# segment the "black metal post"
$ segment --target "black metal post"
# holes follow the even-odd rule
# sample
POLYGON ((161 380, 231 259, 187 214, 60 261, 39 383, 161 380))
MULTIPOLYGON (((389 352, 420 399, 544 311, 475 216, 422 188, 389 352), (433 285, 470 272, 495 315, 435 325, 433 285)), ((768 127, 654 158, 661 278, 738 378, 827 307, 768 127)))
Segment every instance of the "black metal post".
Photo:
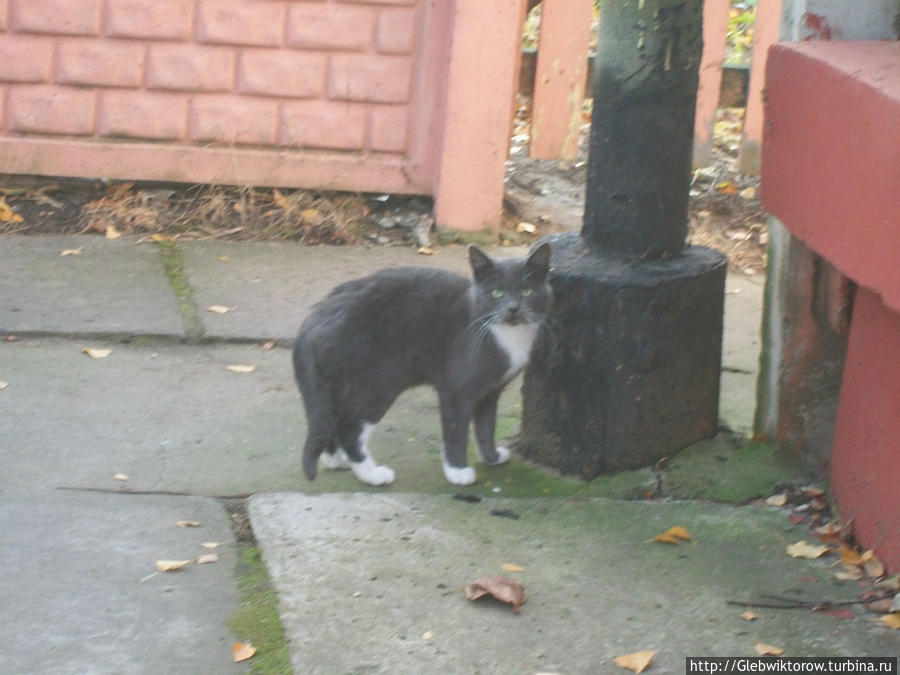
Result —
POLYGON ((556 301, 546 340, 542 341, 526 371, 523 392, 523 422, 518 451, 537 461, 590 479, 600 473, 650 464, 716 432, 726 260, 722 253, 685 244, 697 79, 702 47, 702 0, 606 0, 602 7, 585 214, 582 233, 548 237, 552 250, 551 275, 556 301))

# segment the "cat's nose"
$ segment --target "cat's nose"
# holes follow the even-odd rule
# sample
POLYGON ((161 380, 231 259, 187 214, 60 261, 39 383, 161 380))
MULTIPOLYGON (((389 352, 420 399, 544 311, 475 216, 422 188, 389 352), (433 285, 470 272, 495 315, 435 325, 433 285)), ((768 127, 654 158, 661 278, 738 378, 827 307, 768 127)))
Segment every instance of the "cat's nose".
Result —
POLYGON ((508 307, 506 311, 506 318, 507 322, 512 323, 518 323, 522 320, 522 316, 519 304, 515 304, 508 307))

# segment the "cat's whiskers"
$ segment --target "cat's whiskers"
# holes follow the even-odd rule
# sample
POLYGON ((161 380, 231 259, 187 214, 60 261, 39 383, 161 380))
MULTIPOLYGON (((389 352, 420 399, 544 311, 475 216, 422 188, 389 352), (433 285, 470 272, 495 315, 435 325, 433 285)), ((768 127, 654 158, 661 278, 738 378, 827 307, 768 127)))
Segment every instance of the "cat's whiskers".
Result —
POLYGON ((478 349, 494 327, 499 324, 502 313, 499 311, 495 311, 477 317, 467 326, 467 330, 471 329, 473 326, 477 326, 474 335, 474 343, 476 350, 478 349))

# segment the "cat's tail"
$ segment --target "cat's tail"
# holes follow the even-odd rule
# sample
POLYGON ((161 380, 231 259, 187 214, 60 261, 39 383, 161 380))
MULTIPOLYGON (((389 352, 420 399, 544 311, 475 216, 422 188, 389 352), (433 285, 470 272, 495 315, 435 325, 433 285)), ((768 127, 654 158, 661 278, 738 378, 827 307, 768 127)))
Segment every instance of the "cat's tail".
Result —
POLYGON ((335 434, 335 423, 328 384, 317 368, 314 356, 310 353, 307 345, 302 341, 302 333, 294 343, 293 358, 295 377, 302 396, 306 414, 308 430, 303 452, 303 470, 308 480, 312 481, 316 478, 319 458, 324 451, 333 445, 335 434))

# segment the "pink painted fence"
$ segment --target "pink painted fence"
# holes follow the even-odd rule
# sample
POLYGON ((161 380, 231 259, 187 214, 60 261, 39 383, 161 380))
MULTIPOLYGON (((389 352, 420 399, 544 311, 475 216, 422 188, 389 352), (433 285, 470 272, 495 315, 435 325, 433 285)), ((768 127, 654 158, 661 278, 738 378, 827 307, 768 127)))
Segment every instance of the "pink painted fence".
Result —
POLYGON ((507 36, 520 34, 521 0, 499 0, 477 15, 478 0, 450 3, 427 0, 0 0, 0 172, 80 176, 432 194, 438 196, 439 220, 456 230, 498 226, 516 57, 507 36), (472 160, 481 168, 470 178, 486 196, 460 210, 455 203, 475 192, 476 186, 442 184, 440 176, 471 175, 465 168, 472 160), (467 58, 451 45, 475 36, 482 42, 471 47, 492 66, 461 75, 467 58), (460 106, 497 136, 487 140, 480 129, 460 129, 460 106), (483 95, 479 98, 462 98, 473 84, 483 95))

